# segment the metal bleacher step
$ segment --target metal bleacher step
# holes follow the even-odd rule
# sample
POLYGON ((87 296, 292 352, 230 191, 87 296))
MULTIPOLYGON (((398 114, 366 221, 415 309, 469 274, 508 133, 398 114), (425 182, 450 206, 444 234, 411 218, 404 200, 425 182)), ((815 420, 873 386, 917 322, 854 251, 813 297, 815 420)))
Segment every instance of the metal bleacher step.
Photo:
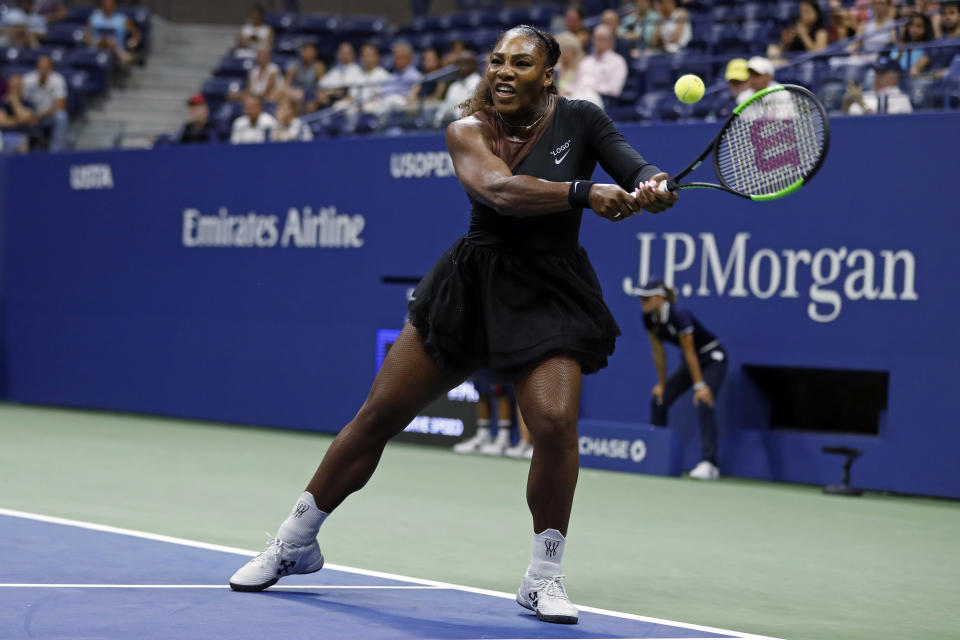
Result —
POLYGON ((154 16, 151 51, 145 66, 133 68, 121 86, 114 86, 105 98, 91 105, 82 120, 70 128, 75 147, 83 149, 108 148, 116 146, 143 146, 159 134, 174 134, 186 118, 186 98, 196 92, 234 43, 239 30, 237 26, 181 24, 172 23, 154 16))

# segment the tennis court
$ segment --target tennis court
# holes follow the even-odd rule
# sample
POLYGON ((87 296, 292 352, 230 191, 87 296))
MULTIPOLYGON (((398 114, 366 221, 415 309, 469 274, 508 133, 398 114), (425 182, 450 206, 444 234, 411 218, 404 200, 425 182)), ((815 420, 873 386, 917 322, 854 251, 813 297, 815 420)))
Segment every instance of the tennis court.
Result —
POLYGON ((313 575, 288 578, 261 594, 233 593, 226 586, 227 576, 263 545, 263 531, 281 518, 286 503, 331 440, 328 436, 112 414, 0 405, 0 463, 4 475, 0 496, 0 638, 255 637, 390 638, 951 638, 960 626, 955 532, 960 524, 960 509, 954 502, 869 495, 859 501, 822 496, 818 488, 729 480, 706 486, 686 480, 582 470, 567 552, 568 591, 584 612, 580 624, 571 627, 539 623, 511 600, 526 559, 529 527, 523 507, 524 461, 463 456, 413 445, 391 444, 370 487, 346 502, 320 533, 328 567, 313 575))

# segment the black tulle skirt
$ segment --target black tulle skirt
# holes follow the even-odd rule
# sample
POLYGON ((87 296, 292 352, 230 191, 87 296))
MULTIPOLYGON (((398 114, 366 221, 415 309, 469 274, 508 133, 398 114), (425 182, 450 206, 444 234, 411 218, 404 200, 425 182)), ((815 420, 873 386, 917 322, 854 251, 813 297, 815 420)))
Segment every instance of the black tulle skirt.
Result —
POLYGON ((512 253, 499 249, 474 245, 464 237, 445 252, 416 288, 408 307, 411 323, 416 327, 427 350, 441 367, 459 370, 489 369, 499 381, 511 380, 526 367, 553 353, 566 352, 579 359, 583 373, 593 373, 606 366, 621 331, 603 299, 600 285, 584 248, 559 254, 531 255, 512 253))

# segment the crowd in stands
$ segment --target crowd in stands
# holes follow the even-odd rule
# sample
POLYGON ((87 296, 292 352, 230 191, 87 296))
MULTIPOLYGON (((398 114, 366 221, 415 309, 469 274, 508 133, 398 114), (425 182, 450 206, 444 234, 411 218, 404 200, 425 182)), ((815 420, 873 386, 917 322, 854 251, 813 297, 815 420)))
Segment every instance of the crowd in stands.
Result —
POLYGON ((629 5, 603 0, 585 0, 564 9, 556 4, 415 18, 409 27, 394 29, 380 19, 268 13, 254 6, 238 36, 237 47, 226 56, 200 93, 190 98, 191 124, 184 129, 182 141, 196 141, 195 130, 209 131, 204 137, 239 143, 292 140, 377 131, 392 134, 410 130, 442 127, 458 116, 458 106, 475 90, 488 51, 502 29, 521 22, 554 32, 562 51, 555 78, 561 95, 593 101, 619 121, 681 120, 723 117, 755 91, 778 82, 801 84, 817 92, 833 113, 901 113, 921 108, 960 107, 960 72, 960 59, 950 67, 960 47, 960 10, 956 1, 899 0, 637 0, 629 5), (681 104, 672 95, 673 80, 684 73, 697 73, 713 88, 702 102, 691 106, 681 104))
POLYGON ((127 69, 145 55, 150 13, 143 8, 117 5, 117 0, 100 0, 97 5, 68 5, 62 0, 0 0, 0 150, 25 151, 31 149, 58 151, 67 147, 68 119, 82 114, 89 100, 105 94, 111 84, 127 69))

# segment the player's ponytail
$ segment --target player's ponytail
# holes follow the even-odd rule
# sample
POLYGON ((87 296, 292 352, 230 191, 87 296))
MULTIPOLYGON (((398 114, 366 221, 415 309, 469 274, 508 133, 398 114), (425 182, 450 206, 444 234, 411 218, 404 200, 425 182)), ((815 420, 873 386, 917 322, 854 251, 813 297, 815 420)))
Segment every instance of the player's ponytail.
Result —
MULTIPOLYGON (((560 54, 560 48, 555 38, 550 34, 530 25, 521 24, 503 32, 498 39, 497 44, 509 33, 518 31, 529 37, 534 38, 538 47, 544 55, 546 68, 553 68, 557 64, 560 54)), ((463 118, 484 109, 493 107, 492 90, 484 74, 477 86, 473 96, 458 106, 463 118)), ((552 84, 546 89, 548 93, 558 94, 556 84, 552 84)))
POLYGON ((665 292, 665 299, 672 304, 676 303, 677 299, 676 289, 666 285, 662 285, 665 292))

